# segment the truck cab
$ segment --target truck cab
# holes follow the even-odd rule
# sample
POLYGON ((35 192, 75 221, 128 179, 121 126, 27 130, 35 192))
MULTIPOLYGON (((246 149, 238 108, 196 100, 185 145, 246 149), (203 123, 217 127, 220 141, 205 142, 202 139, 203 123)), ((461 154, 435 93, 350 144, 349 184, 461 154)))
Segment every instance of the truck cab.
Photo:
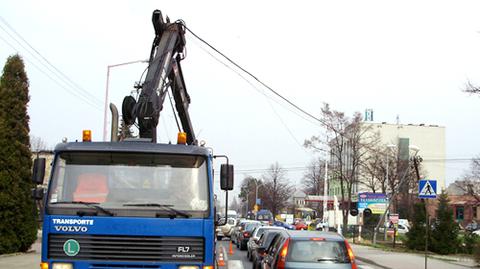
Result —
POLYGON ((48 190, 45 201, 42 244, 42 268, 79 268, 214 268, 215 263, 214 252, 215 211, 214 206, 212 162, 213 157, 208 149, 201 146, 161 144, 138 142, 75 142, 59 144, 55 149, 55 156, 48 190))

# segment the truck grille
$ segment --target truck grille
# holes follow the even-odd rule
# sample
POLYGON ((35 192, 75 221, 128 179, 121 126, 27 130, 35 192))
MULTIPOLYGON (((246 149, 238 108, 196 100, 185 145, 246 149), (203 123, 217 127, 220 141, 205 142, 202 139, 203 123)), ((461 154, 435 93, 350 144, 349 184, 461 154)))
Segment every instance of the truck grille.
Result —
POLYGON ((197 237, 158 237, 136 236, 87 235, 71 234, 50 234, 48 238, 48 258, 53 259, 82 260, 124 261, 147 262, 203 262, 204 254, 204 239, 197 237), (64 249, 65 242, 72 239, 78 242, 80 249, 76 255, 67 255, 64 249))

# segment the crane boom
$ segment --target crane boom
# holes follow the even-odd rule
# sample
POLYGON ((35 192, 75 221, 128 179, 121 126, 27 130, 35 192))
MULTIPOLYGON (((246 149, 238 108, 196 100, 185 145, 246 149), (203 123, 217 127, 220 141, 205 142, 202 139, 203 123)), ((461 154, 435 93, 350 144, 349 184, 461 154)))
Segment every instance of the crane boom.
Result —
POLYGON ((180 120, 183 131, 187 134, 187 144, 192 145, 197 143, 188 111, 190 100, 185 84, 181 67, 180 62, 184 58, 185 40, 185 28, 182 22, 178 22, 170 23, 168 16, 165 23, 160 10, 154 10, 152 17, 152 21, 155 31, 155 37, 152 46, 145 81, 140 85, 141 91, 137 102, 131 107, 132 111, 123 111, 124 115, 129 113, 133 116, 133 120, 138 120, 140 138, 149 138, 156 144, 156 129, 166 96, 170 88, 175 102, 176 112, 180 120))

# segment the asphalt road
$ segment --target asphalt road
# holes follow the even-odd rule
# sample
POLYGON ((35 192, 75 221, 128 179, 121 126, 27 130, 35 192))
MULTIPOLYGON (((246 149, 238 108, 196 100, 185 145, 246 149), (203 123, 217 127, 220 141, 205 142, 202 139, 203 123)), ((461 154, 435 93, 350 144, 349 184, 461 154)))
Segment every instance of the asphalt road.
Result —
MULTIPOLYGON (((243 269, 252 269, 252 262, 248 261, 246 254, 246 251, 242 251, 239 249, 237 249, 234 244, 232 248, 233 250, 233 255, 228 255, 228 257, 227 257, 229 265, 236 265, 241 262, 242 266, 243 264, 243 269)), ((377 267, 373 265, 360 261, 357 258, 357 264, 359 269, 382 269, 379 267, 377 267)), ((229 242, 228 238, 224 238, 222 241, 218 241, 217 244, 217 248, 221 248, 223 247, 226 251, 228 254, 229 248, 229 242)), ((236 268, 227 268, 230 269, 242 269, 237 266, 234 267, 236 268)))

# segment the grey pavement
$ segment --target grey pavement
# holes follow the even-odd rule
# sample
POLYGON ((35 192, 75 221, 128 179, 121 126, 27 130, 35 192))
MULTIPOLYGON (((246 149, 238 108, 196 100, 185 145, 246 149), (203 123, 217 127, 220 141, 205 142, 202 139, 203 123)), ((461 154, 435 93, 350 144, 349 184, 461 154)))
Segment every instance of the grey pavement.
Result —
POLYGON ((10 269, 11 268, 20 269, 24 269, 39 268, 40 264, 41 256, 41 244, 38 240, 27 253, 20 253, 12 254, 0 255, 0 268, 10 269))
MULTIPOLYGON (((406 253, 387 251, 371 247, 361 245, 351 244, 351 245, 358 260, 386 269, 425 269, 425 256, 422 254, 410 253, 406 253)), ((453 256, 443 256, 435 255, 435 257, 428 257, 427 264, 428 268, 443 269, 455 269, 476 268, 473 260, 465 258, 460 258, 453 256)))

